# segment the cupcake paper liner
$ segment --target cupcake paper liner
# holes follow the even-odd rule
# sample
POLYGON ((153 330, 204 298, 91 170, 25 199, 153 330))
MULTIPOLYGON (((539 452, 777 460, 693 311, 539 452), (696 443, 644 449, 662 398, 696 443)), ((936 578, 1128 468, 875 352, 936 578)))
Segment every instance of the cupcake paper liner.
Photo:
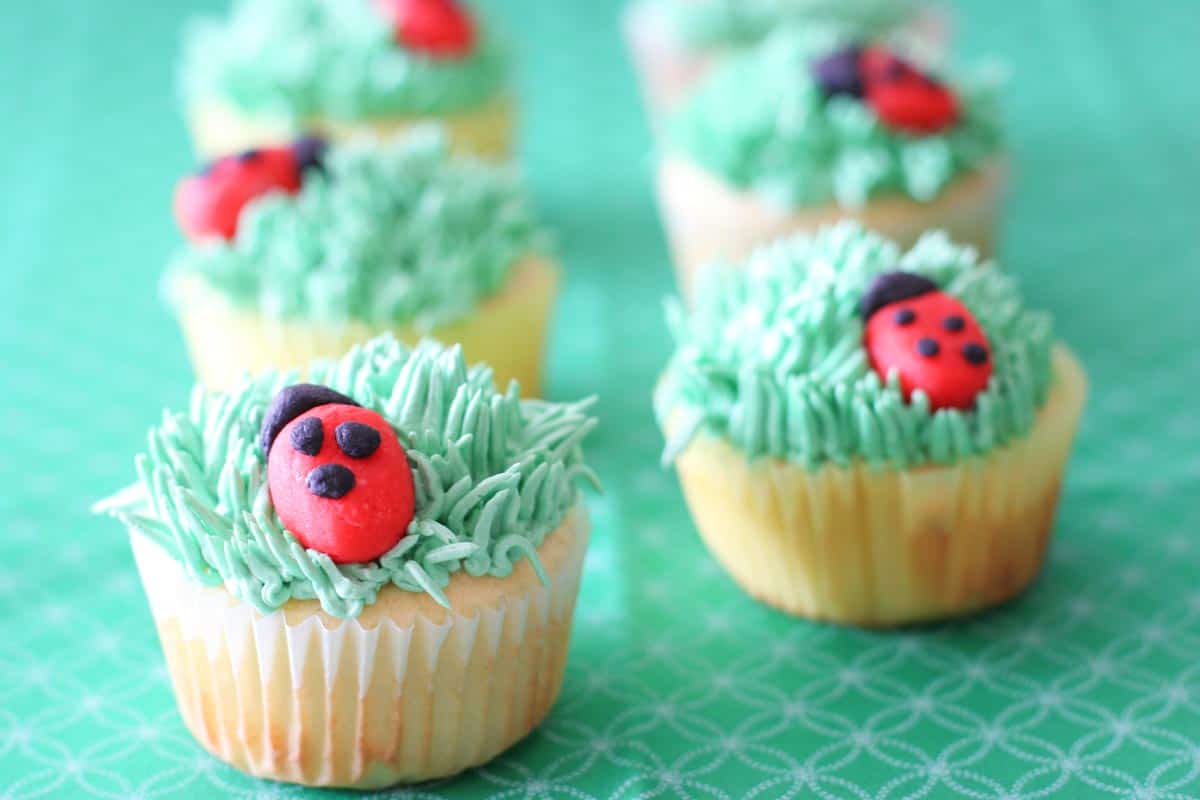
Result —
POLYGON ((453 150, 459 154, 470 154, 501 162, 512 155, 516 133, 516 111, 513 96, 502 93, 480 107, 436 116, 396 116, 357 120, 343 120, 320 118, 298 121, 268 114, 248 114, 221 100, 211 99, 193 105, 188 111, 188 124, 197 154, 204 158, 215 158, 248 149, 287 142, 302 134, 316 134, 335 141, 345 140, 361 135, 372 135, 383 138, 397 137, 417 125, 437 122, 445 127, 453 150))
POLYGON ((1061 482, 1086 394, 1086 379, 1079 363, 1060 345, 1054 353, 1055 387, 1029 435, 985 456, 946 466, 934 465, 900 470, 859 464, 847 467, 829 465, 813 470, 779 459, 763 458, 751 462, 727 440, 701 434, 675 462, 698 531, 715 557, 748 593, 791 614, 865 626, 890 626, 962 615, 1003 602, 1020 593, 1039 572, 1053 524, 1061 482))
POLYGON ((815 233, 818 229, 844 219, 853 219, 908 249, 928 230, 943 229, 955 243, 974 246, 985 256, 991 254, 1008 170, 999 160, 957 179, 933 201, 925 203, 899 196, 888 196, 872 199, 861 209, 848 209, 833 204, 798 210, 777 209, 752 193, 730 187, 706 171, 677 157, 670 157, 659 167, 658 184, 660 207, 676 267, 680 291, 689 297, 699 272, 712 263, 743 263, 756 249, 784 236, 801 233, 815 233))
POLYGON ((130 538, 159 634, 182 717, 197 740, 215 756, 255 776, 308 785, 371 788, 443 777, 487 761, 529 733, 546 716, 561 688, 574 606, 588 537, 586 513, 578 506, 538 550, 551 583, 543 587, 526 558, 505 578, 454 575, 446 592, 453 610, 443 609, 427 596, 387 586, 357 619, 340 620, 324 614, 315 601, 291 601, 278 611, 264 615, 219 588, 207 588, 192 582, 162 548, 134 532, 130 538))
POLYGON ((410 326, 393 326, 355 322, 340 323, 281 320, 236 307, 201 280, 185 277, 172 287, 177 313, 198 380, 211 390, 229 389, 245 376, 269 369, 301 369, 315 361, 340 357, 355 346, 388 331, 405 343, 414 344, 426 335, 448 344, 461 344, 468 363, 487 362, 493 369, 497 385, 504 388, 512 378, 519 381, 524 397, 540 397, 547 330, 558 283, 558 268, 543 259, 529 258, 515 267, 507 285, 497 294, 485 300, 470 317, 421 332, 410 326))

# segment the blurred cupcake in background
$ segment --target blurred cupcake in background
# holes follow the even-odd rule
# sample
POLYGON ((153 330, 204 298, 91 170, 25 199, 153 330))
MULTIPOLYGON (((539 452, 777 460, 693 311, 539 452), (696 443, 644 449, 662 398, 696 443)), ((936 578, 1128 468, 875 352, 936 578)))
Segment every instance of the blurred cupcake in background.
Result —
POLYGON ((790 31, 777 33, 757 49, 727 60, 668 121, 658 168, 658 188, 662 215, 685 293, 696 268, 719 259, 742 260, 759 245, 789 233, 813 230, 842 218, 853 218, 908 247, 929 229, 945 229, 955 241, 991 252, 1006 176, 996 70, 983 70, 960 80, 944 81, 880 44, 846 44, 830 31, 790 31))
POLYGON ((549 236, 534 218, 521 183, 511 169, 451 155, 443 132, 432 126, 386 142, 369 139, 328 146, 311 137, 284 147, 256 149, 220 159, 180 183, 175 198, 176 215, 189 243, 169 262, 164 291, 179 318, 198 378, 209 388, 227 388, 248 371, 302 368, 315 359, 340 357, 355 345, 386 331, 409 343, 427 335, 462 346, 469 362, 488 361, 502 385, 515 378, 528 396, 539 395, 545 337, 558 282, 558 267, 546 256, 549 236))
POLYGON ((195 389, 188 410, 167 412, 136 461, 139 482, 96 507, 125 523, 183 719, 197 740, 214 755, 254 776, 309 785, 371 788, 443 777, 487 761, 529 733, 546 716, 562 685, 573 613, 590 528, 578 483, 596 478, 584 461, 582 442, 595 425, 587 403, 534 402, 496 388, 487 365, 466 365, 461 350, 426 341, 412 351, 387 336, 310 371, 314 384, 295 384, 287 373, 266 372, 224 394, 195 389))
POLYGON ((1005 601, 1021 592, 1039 572, 1053 524, 1062 479, 1087 391, 1082 366, 1056 338, 1050 317, 1027 308, 1013 279, 998 269, 979 269, 973 249, 955 246, 941 233, 929 234, 908 251, 848 221, 814 235, 790 237, 756 253, 742 270, 707 273, 690 313, 677 303, 669 308, 676 350, 656 393, 656 409, 668 441, 665 458, 675 465, 698 531, 714 555, 748 593, 794 615, 861 625, 897 625, 961 615, 1005 601))
POLYGON ((404 131, 415 123, 435 119, 445 123, 455 150, 496 158, 508 156, 513 144, 515 116, 509 65, 504 49, 478 13, 464 0, 236 0, 228 18, 196 20, 186 36, 182 81, 188 120, 196 150, 205 158, 284 142, 310 131, 334 140, 365 131, 383 137, 404 131))
POLYGON ((722 56, 755 44, 782 26, 815 26, 835 30, 849 39, 890 37, 902 41, 932 58, 944 51, 949 30, 943 13, 929 4, 910 0, 635 0, 627 7, 624 17, 625 34, 650 110, 656 116, 671 109, 687 96, 722 56))

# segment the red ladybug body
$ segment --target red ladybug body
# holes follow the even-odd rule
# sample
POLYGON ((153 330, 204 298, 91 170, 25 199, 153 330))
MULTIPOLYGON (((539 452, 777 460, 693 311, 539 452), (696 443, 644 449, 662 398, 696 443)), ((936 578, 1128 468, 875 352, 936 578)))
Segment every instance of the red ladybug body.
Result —
POLYGON ((876 280, 864 301, 866 324, 864 343, 873 369, 885 380, 893 369, 898 372, 902 391, 907 401, 918 388, 927 395, 933 410, 948 408, 968 410, 974 406, 976 396, 986 389, 992 374, 991 350, 985 333, 971 313, 959 300, 939 290, 932 282, 909 273, 889 273, 876 280))
POLYGON ((185 235, 194 240, 216 237, 228 240, 235 236, 241 211, 253 200, 272 191, 295 193, 301 188, 305 171, 311 168, 321 168, 326 145, 320 138, 306 136, 289 146, 255 149, 215 160, 200 172, 185 178, 178 184, 174 199, 174 208, 177 220, 185 235))
POLYGON ((919 135, 935 134, 954 125, 959 117, 958 99, 951 90, 882 48, 871 47, 863 50, 860 61, 866 101, 884 123, 895 129, 919 135))
POLYGON ((396 40, 408 49, 439 59, 454 59, 466 57, 473 50, 476 38, 475 24, 470 14, 455 0, 377 0, 378 8, 394 23, 396 40))
MULTIPOLYGON (((268 483, 271 499, 281 521, 303 546, 323 552, 337 563, 359 563, 377 559, 395 546, 406 533, 414 513, 414 488, 409 463, 393 429, 377 412, 355 405, 335 402, 308 408, 304 402, 291 408, 302 410, 268 438, 268 483)), ((303 384, 291 388, 306 391, 313 387, 303 384)))
POLYGON ((951 90, 884 48, 854 46, 833 52, 813 63, 813 76, 827 96, 846 95, 861 99, 869 105, 884 124, 894 129, 916 135, 935 134, 953 126, 959 119, 959 105, 957 97, 951 90))

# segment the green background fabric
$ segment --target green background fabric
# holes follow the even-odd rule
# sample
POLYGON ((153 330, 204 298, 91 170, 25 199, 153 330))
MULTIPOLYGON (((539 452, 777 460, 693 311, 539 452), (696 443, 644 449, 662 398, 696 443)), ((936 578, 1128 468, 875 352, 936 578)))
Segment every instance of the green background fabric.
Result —
MULTIPOLYGON (((599 392, 601 424, 589 449, 609 492, 589 501, 596 524, 563 694, 549 720, 534 736, 491 764, 458 779, 393 793, 408 798, 873 798, 1200 797, 1200 327, 1200 240, 1197 236, 1200 126, 1200 7, 1192 0, 1060 0, 963 3, 961 51, 1002 54, 1015 68, 1009 109, 1018 170, 1002 250, 1034 306, 1048 307, 1089 368, 1094 388, 1067 485, 1047 569, 1032 591, 1006 608, 963 622, 886 634, 796 622, 741 595, 708 556, 695 535, 672 474, 661 472, 648 394, 669 347, 658 304, 672 278, 648 182, 650 142, 610 1, 502 0, 522 52, 527 164, 539 205, 560 235, 567 274, 550 361, 550 394, 561 399, 599 392)), ((0 275, 0 798, 292 798, 311 793, 250 779, 204 755, 181 725, 123 531, 86 511, 90 501, 133 479, 132 457, 161 408, 185 403, 190 377, 180 337, 157 295, 157 278, 177 239, 168 204, 175 177, 192 164, 175 106, 173 69, 183 2, 43 0, 5 4, 0 21, 0 275)))

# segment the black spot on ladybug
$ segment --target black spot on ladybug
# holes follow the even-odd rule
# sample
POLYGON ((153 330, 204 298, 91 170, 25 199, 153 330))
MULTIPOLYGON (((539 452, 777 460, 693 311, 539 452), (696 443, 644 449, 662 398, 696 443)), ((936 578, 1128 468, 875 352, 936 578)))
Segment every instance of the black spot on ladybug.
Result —
POLYGON ((989 356, 987 349, 984 346, 974 342, 963 345, 962 352, 964 357, 970 364, 977 365, 982 365, 987 363, 989 356))
POLYGON ((335 437, 338 445, 344 454, 351 458, 360 459, 367 458, 377 450, 381 442, 381 435, 377 430, 369 425, 357 422, 350 421, 341 423, 335 430, 335 437))
POLYGON ((307 136, 296 141, 292 148, 299 171, 303 172, 309 169, 316 169, 324 172, 324 157, 328 147, 328 143, 319 137, 313 136, 307 136))
POLYGON ((896 324, 900 326, 906 326, 912 324, 916 319, 916 314, 912 309, 904 308, 896 311, 893 318, 896 324))
POLYGON ((327 387, 313 384, 303 383, 286 387, 278 393, 265 413, 260 432, 260 445, 264 454, 268 454, 275 439, 285 426, 304 413, 322 405, 335 404, 360 405, 352 399, 327 387))
POLYGON ((315 468, 309 472, 306 479, 307 487, 313 495, 328 499, 340 499, 350 492, 354 488, 356 481, 353 472, 345 466, 338 464, 325 464, 315 468))
POLYGON ((948 332, 961 332, 965 327, 965 321, 963 317, 957 315, 953 315, 945 318, 942 322, 943 329, 948 332))
POLYGON ((937 284, 927 278, 908 272, 895 271, 881 274, 874 279, 860 303, 860 313, 864 319, 868 319, 879 309, 887 305, 920 296, 938 290, 937 284))
POLYGON ((916 342, 916 350, 922 356, 931 358, 937 356, 940 351, 940 347, 937 341, 927 337, 923 337, 916 342))
POLYGON ((300 420, 291 430, 289 436, 291 446, 297 451, 309 456, 316 456, 320 451, 323 444, 323 429, 321 421, 314 417, 307 417, 300 420))
POLYGON ((261 155, 261 149, 250 149, 239 153, 237 157, 239 161, 244 163, 248 162, 252 162, 258 159, 261 155))

